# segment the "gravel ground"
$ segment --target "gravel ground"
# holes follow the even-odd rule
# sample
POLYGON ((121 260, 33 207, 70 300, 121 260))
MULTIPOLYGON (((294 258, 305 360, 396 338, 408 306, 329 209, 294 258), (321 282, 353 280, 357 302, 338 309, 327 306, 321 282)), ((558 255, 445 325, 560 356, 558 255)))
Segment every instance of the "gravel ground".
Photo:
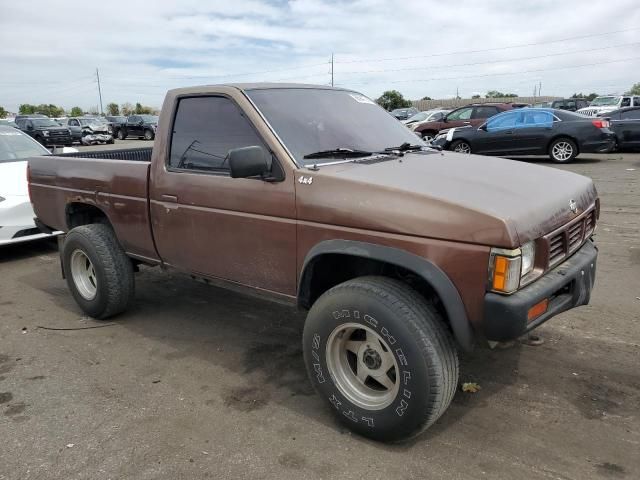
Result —
MULTIPOLYGON (((480 350, 462 359, 461 381, 479 383, 482 389, 476 394, 458 392, 450 409, 428 432, 408 443, 387 446, 354 436, 335 423, 328 408, 312 393, 304 372, 300 342, 303 317, 291 307, 197 283, 184 276, 146 268, 138 275, 135 308, 110 322, 102 323, 86 318, 73 301, 60 274, 55 244, 47 241, 0 249, 0 433, 0 479, 263 479, 379 479, 438 478, 457 479, 640 479, 640 214, 640 154, 590 155, 562 168, 594 177, 603 203, 597 238, 600 249, 597 281, 591 305, 560 315, 539 329, 547 342, 539 347, 520 345, 504 350, 480 350)), ((150 143, 129 140, 115 143, 118 148, 150 143)))

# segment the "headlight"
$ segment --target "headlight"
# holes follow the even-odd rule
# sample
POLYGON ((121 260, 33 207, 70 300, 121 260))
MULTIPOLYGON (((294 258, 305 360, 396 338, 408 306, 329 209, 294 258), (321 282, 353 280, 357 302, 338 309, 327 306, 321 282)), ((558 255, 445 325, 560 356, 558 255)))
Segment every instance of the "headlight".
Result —
POLYGON ((49 131, 46 131, 46 130, 42 132, 44 136, 49 136, 49 131))
POLYGON ((523 277, 532 271, 534 267, 535 259, 535 241, 531 241, 521 247, 522 256, 521 275, 523 277))
POLYGON ((530 241, 521 247, 513 250, 497 248, 492 248, 490 254, 489 266, 488 270, 489 288, 491 291, 509 294, 514 292, 520 287, 521 279, 533 271, 535 263, 535 241, 530 241))

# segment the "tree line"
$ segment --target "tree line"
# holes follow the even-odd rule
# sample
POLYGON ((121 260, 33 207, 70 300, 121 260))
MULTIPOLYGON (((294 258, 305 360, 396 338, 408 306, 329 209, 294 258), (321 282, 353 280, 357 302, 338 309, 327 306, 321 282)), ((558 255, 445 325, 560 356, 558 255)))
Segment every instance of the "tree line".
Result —
MULTIPOLYGON (((398 90, 387 90, 375 101, 386 110, 391 110, 399 108, 407 108, 412 106, 412 101, 405 98, 398 90)), ((514 93, 506 93, 495 90, 489 90, 484 94, 484 98, 514 98, 519 96, 514 93)), ((594 92, 587 95, 580 93, 575 93, 569 98, 583 98, 590 101, 600 95, 594 92)), ((626 94, 635 95, 640 95, 640 83, 635 83, 626 94)), ((471 99, 476 99, 483 98, 481 94, 474 94, 471 99)), ((424 100, 431 100, 431 98, 426 96, 421 99, 424 100)))
MULTIPOLYGON (((100 113, 96 110, 91 110, 87 111, 78 106, 73 107, 67 111, 62 107, 52 104, 25 104, 19 105, 18 114, 23 115, 41 114, 53 118, 66 116, 73 117, 78 117, 86 114, 97 115, 100 113)), ((120 105, 112 102, 108 104, 104 114, 113 116, 122 115, 127 116, 135 114, 157 114, 158 110, 152 107, 143 105, 138 102, 134 104, 127 102, 120 105)), ((8 112, 6 109, 0 106, 0 118, 7 118, 8 112)))

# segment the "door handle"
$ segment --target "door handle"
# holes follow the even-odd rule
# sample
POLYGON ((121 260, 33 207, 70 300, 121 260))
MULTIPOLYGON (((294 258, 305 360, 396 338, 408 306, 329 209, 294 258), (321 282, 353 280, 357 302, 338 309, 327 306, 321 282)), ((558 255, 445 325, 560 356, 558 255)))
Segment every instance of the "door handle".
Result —
POLYGON ((164 207, 167 213, 169 213, 169 211, 178 209, 178 197, 173 195, 162 194, 161 197, 162 201, 166 203, 165 204, 164 207))

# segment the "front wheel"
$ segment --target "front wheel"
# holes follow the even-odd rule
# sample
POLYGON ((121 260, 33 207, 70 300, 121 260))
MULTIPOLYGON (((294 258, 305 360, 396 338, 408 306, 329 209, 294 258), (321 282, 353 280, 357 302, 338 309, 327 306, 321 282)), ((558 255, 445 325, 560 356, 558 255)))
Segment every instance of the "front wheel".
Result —
POLYGON ((144 135, 144 139, 149 141, 154 139, 154 132, 150 130, 145 130, 144 135))
POLYGON ((469 143, 463 140, 456 140, 451 144, 450 149, 451 150, 459 153, 470 154, 471 152, 471 147, 469 143))
POLYGON ((68 286, 77 303, 87 315, 101 320, 125 311, 133 299, 135 289, 133 265, 118 242, 113 230, 105 224, 90 224, 73 228, 66 237, 62 249, 62 262, 68 286))
POLYGON ((549 155, 552 161, 559 163, 567 163, 573 160, 578 155, 578 150, 575 142, 567 138, 559 138, 552 142, 549 148, 549 155))
POLYGON ((118 131, 117 136, 119 140, 125 140, 127 136, 125 132, 121 129, 119 130, 118 131))
POLYGON ((390 278, 370 276, 357 278, 338 285, 321 296, 311 308, 304 327, 303 342, 305 363, 312 383, 342 423, 355 432, 377 440, 392 441, 409 438, 418 434, 435 422, 446 410, 455 394, 458 378, 458 362, 455 344, 443 320, 434 307, 408 285, 390 278))

